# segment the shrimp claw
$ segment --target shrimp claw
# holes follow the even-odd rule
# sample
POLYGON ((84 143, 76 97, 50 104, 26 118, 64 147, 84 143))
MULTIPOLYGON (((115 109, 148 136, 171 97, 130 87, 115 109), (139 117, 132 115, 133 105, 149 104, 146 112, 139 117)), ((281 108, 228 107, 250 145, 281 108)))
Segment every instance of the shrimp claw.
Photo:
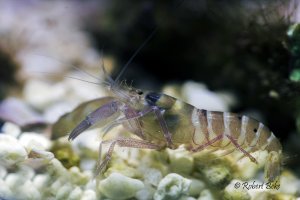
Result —
POLYGON ((68 140, 73 140, 84 131, 86 130, 96 123, 98 123, 105 120, 110 117, 114 114, 118 112, 118 110, 119 110, 117 101, 110 101, 110 102, 98 108, 92 112, 82 121, 76 126, 70 134, 68 138, 68 140))

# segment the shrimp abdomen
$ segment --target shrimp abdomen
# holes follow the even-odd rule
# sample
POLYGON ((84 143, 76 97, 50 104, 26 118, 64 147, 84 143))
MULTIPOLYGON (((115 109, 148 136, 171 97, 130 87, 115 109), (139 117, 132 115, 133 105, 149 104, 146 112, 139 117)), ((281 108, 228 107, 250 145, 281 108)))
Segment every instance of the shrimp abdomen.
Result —
POLYGON ((227 150, 233 147, 233 151, 237 150, 241 152, 253 162, 257 163, 256 159, 250 154, 257 151, 267 151, 268 155, 265 167, 265 173, 267 181, 274 181, 279 177, 281 164, 282 150, 281 144, 271 131, 262 123, 252 118, 242 115, 226 112, 207 111, 202 109, 197 109, 195 108, 192 114, 192 122, 195 129, 192 147, 188 148, 194 151, 200 151, 204 149, 227 150))

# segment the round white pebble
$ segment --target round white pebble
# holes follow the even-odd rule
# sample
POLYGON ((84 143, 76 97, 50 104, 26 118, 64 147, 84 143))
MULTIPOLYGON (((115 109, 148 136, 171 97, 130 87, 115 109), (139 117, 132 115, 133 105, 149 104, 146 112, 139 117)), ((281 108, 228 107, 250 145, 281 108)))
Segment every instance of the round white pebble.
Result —
POLYGON ((97 198, 97 196, 94 190, 88 189, 83 192, 81 200, 96 200, 97 198))
POLYGON ((0 191, 0 197, 5 199, 9 199, 12 198, 12 192, 6 183, 1 179, 0 180, 0 186, 1 184, 0 191))
POLYGON ((72 190, 68 198, 68 200, 80 200, 82 195, 82 189, 81 191, 80 187, 77 186, 74 190, 72 190))
POLYGON ((41 150, 45 150, 49 149, 51 145, 51 141, 49 140, 44 136, 40 134, 28 132, 25 132, 20 136, 19 141, 26 149, 30 149, 35 148, 41 150))
POLYGON ((16 138, 20 135, 21 131, 21 129, 16 125, 12 123, 8 122, 7 122, 3 125, 2 129, 3 133, 10 135, 16 138))
POLYGON ((105 179, 99 182, 99 189, 101 193, 102 194, 109 198, 117 200, 121 200, 131 198, 135 196, 137 192, 138 191, 144 188, 144 183, 139 180, 127 177, 119 173, 112 173, 105 179))
POLYGON ((24 147, 19 143, 17 139, 12 136, 8 135, 2 135, 1 133, 0 138, 0 164, 5 166, 9 165, 8 166, 16 164, 23 161, 27 158, 27 153, 24 147))
POLYGON ((159 184, 157 190, 154 195, 154 199, 157 200, 178 199, 183 196, 185 196, 188 194, 189 188, 191 184, 191 180, 185 178, 177 174, 173 173, 169 174, 162 179, 159 184))
POLYGON ((0 165, 0 180, 3 179, 5 179, 3 178, 7 175, 7 171, 5 167, 0 165))

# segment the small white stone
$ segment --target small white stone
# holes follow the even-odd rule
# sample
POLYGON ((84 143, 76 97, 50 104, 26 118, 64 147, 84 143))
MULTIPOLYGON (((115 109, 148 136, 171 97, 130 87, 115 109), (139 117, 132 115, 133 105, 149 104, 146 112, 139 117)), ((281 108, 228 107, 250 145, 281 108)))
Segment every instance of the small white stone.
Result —
POLYGON ((24 147, 19 143, 17 139, 12 136, 8 135, 1 134, 0 137, 0 163, 4 165, 13 165, 19 163, 23 161, 27 158, 27 153, 24 147))
POLYGON ((231 179, 232 174, 228 166, 220 164, 214 164, 216 165, 211 165, 201 169, 203 174, 206 178, 208 180, 207 182, 212 185, 219 186, 224 186, 224 188, 227 184, 225 186, 225 183, 230 181, 232 178, 231 179))
POLYGON ((69 176, 69 174, 66 168, 65 169, 63 165, 62 165, 60 161, 55 158, 51 160, 47 168, 48 172, 49 173, 54 175, 55 176, 60 177, 64 177, 69 176))
MULTIPOLYGON (((286 194, 297 195, 295 194, 300 193, 300 181, 294 174, 289 171, 283 171, 280 178, 280 184, 279 191, 286 194)), ((275 184, 274 182, 272 186, 275 186, 275 184)), ((279 184, 278 182, 277 184, 279 184)), ((270 186, 271 188, 271 185, 270 186)))
POLYGON ((143 189, 138 191, 135 196, 138 200, 149 200, 153 199, 154 193, 155 193, 155 189, 151 186, 149 185, 145 185, 145 188, 143 189))
POLYGON ((97 183, 96 179, 90 179, 85 186, 85 190, 91 190, 96 191, 97 189, 98 184, 97 183))
POLYGON ((138 191, 144 188, 144 183, 139 180, 127 177, 119 173, 112 173, 105 179, 99 182, 99 187, 98 187, 100 192, 107 197, 112 199, 121 200, 131 198, 135 196, 137 192, 138 191))
POLYGON ((199 196, 202 190, 206 189, 204 188, 206 187, 204 182, 197 179, 191 179, 192 183, 191 181, 191 185, 189 189, 189 195, 194 196, 199 196))
POLYGON ((67 199, 67 198, 72 190, 73 190, 73 186, 72 188, 71 184, 68 183, 63 185, 56 191, 56 196, 55 194, 56 199, 67 199))
POLYGON ((5 167, 0 165, 0 180, 3 179, 5 179, 3 178, 7 175, 7 171, 5 167))
POLYGON ((181 174, 185 174, 187 175, 191 173, 194 167, 194 162, 193 157, 188 155, 190 153, 186 151, 175 151, 170 150, 169 152, 170 164, 172 171, 173 172, 181 174))
POLYGON ((45 150, 49 149, 51 145, 51 141, 44 136, 43 135, 31 132, 25 132, 20 136, 19 141, 25 148, 29 150, 33 148, 41 150, 45 150))
POLYGON ((206 189, 202 191, 198 199, 196 200, 216 200, 210 190, 206 189))
POLYGON ((30 179, 29 177, 32 175, 26 175, 19 173, 12 173, 7 176, 5 180, 5 185, 10 188, 11 191, 13 195, 13 199, 40 199, 41 197, 39 190, 38 190, 30 179))
POLYGON ((146 168, 141 170, 144 175, 144 182, 153 185, 151 186, 155 186, 157 187, 162 178, 163 177, 161 172, 158 170, 154 168, 146 168))
POLYGON ((70 168, 69 171, 70 176, 69 176, 71 181, 74 182, 76 182, 78 184, 86 184, 88 181, 90 177, 86 174, 85 173, 81 173, 80 169, 76 166, 74 166, 70 168))
POLYGON ((25 165, 21 165, 19 168, 19 169, 16 174, 20 176, 21 178, 22 176, 22 179, 26 180, 30 180, 34 177, 35 173, 33 169, 30 167, 25 165))
POLYGON ((48 183, 50 179, 50 177, 48 175, 44 174, 39 174, 35 176, 33 180, 33 183, 36 188, 40 191, 45 189, 49 187, 48 183))
POLYGON ((19 186, 15 192, 14 193, 18 198, 16 199, 41 199, 41 195, 40 193, 30 180, 28 180, 23 184, 19 185, 19 186))
POLYGON ((98 199, 95 191, 90 189, 88 189, 83 192, 81 200, 96 200, 98 199))
POLYGON ((61 179, 58 179, 56 180, 49 186, 50 190, 55 192, 58 191, 59 187, 60 189, 64 183, 63 183, 61 179))
POLYGON ((5 186, 6 184, 9 188, 14 189, 18 187, 18 185, 23 184, 24 184, 25 180, 17 174, 15 173, 9 173, 6 177, 5 182, 5 186))
POLYGON ((157 200, 178 199, 183 196, 185 196, 188 194, 189 188, 191 184, 191 180, 185 178, 177 174, 173 173, 169 174, 162 179, 159 184, 157 190, 154 195, 154 199, 157 200))
POLYGON ((80 188, 80 187, 77 186, 74 190, 72 190, 68 198, 68 200, 80 200, 83 192, 82 191, 80 188))
POLYGON ((0 187, 1 185, 0 190, 0 197, 6 199, 13 199, 12 196, 13 198, 12 192, 8 185, 1 179, 0 180, 0 187))
POLYGON ((7 122, 3 125, 2 129, 3 133, 10 135, 16 138, 20 135, 21 131, 20 127, 19 127, 16 125, 12 123, 8 122, 7 122))

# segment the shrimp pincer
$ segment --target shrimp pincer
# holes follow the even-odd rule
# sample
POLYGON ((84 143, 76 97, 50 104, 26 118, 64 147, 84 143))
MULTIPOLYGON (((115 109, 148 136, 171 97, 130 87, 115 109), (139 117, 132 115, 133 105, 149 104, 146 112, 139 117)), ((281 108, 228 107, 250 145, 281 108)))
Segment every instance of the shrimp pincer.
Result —
POLYGON ((199 152, 204 150, 223 151, 226 155, 236 151, 241 153, 243 157, 249 158, 251 162, 258 163, 257 159, 253 155, 254 152, 261 151, 266 151, 268 154, 265 166, 265 176, 266 180, 271 181, 277 180, 280 174, 282 154, 282 148, 280 142, 268 128, 260 122, 252 118, 246 116, 228 112, 220 112, 203 110, 168 95, 154 92, 144 92, 138 89, 117 84, 109 77, 107 88, 111 94, 111 100, 93 111, 70 132, 69 140, 73 140, 84 131, 96 124, 102 124, 106 133, 113 128, 120 125, 137 137, 120 137, 110 140, 105 140, 100 143, 99 152, 99 159, 96 172, 96 175, 102 172, 110 160, 115 146, 160 150, 166 148, 175 149, 182 145, 190 152, 199 152), (102 144, 110 144, 108 151, 101 162, 101 154, 102 144))

